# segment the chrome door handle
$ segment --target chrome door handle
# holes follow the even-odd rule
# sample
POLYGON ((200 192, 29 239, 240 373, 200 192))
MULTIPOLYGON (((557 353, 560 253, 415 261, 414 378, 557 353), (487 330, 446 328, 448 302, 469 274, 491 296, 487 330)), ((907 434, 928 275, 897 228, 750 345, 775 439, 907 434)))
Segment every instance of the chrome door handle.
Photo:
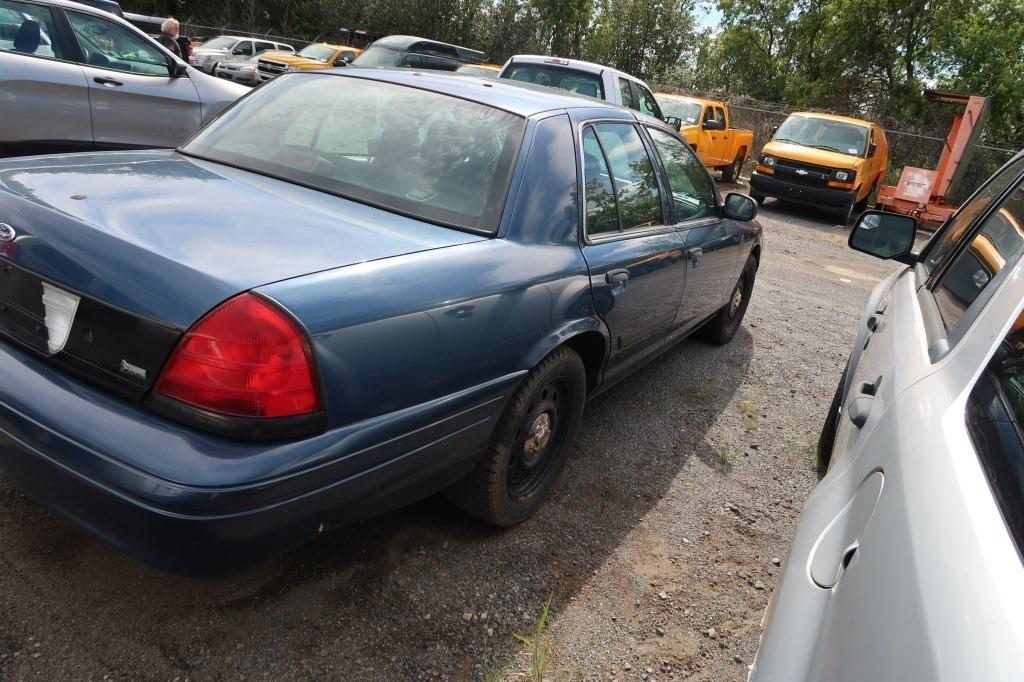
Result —
POLYGON ((107 77, 96 77, 92 80, 97 83, 109 87, 118 87, 123 86, 124 83, 113 78, 107 77))
POLYGON ((690 250, 688 256, 694 268, 699 267, 702 261, 703 253, 703 249, 698 247, 697 247, 690 250))

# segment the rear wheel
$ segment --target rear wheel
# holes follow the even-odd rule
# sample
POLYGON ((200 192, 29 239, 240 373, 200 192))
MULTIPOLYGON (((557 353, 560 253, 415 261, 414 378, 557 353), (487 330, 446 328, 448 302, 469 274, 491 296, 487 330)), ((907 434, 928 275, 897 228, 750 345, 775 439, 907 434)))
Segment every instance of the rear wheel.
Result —
POLYGON ((586 390, 586 374, 583 362, 573 350, 564 346, 555 350, 530 373, 513 395, 495 427, 488 450, 471 473, 448 490, 449 498, 468 513, 496 526, 512 526, 528 518, 540 506, 564 467, 581 421, 586 390))
POLYGON ((732 163, 728 166, 722 168, 722 182, 733 183, 739 177, 745 153, 745 150, 740 150, 732 163))
POLYGON ((725 345, 734 337, 739 328, 748 306, 754 283, 757 265, 756 260, 750 255, 741 274, 733 289, 728 302, 697 332, 697 336, 707 342, 717 345, 725 345))

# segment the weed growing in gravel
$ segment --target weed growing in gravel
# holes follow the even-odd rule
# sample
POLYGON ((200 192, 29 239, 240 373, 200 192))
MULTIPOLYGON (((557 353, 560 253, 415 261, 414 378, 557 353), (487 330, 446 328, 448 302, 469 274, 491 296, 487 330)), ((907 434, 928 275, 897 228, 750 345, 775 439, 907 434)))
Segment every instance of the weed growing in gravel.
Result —
POLYGON ((723 471, 729 466, 736 455, 736 452, 734 447, 730 441, 726 441, 725 445, 717 451, 717 458, 714 464, 714 468, 718 471, 723 471))
POLYGON ((531 655, 531 662, 530 671, 533 681, 542 682, 547 668, 551 660, 553 652, 551 646, 542 641, 549 621, 552 597, 550 595, 542 611, 540 619, 536 626, 532 637, 519 634, 513 634, 518 640, 528 647, 531 655))
POLYGON ((701 404, 709 402, 713 395, 713 391, 708 387, 703 387, 696 391, 689 391, 681 394, 684 401, 690 404, 701 404))
POLYGON ((737 403, 738 410, 744 417, 744 422, 747 432, 751 431, 757 424, 760 414, 761 409, 751 401, 747 400, 742 400, 737 403))

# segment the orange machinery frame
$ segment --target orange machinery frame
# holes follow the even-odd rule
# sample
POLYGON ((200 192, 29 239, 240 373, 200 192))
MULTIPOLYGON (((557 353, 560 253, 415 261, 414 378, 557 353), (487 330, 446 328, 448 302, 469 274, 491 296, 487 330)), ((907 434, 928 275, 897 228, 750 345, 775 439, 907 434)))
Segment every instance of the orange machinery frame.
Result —
POLYGON ((897 185, 880 185, 876 203, 878 208, 889 211, 914 216, 925 227, 939 227, 958 207, 946 202, 946 197, 953 194, 962 180, 974 148, 989 115, 988 98, 984 96, 961 93, 927 90, 923 93, 926 101, 964 105, 964 111, 955 115, 936 170, 925 169, 908 166, 904 167, 897 185))

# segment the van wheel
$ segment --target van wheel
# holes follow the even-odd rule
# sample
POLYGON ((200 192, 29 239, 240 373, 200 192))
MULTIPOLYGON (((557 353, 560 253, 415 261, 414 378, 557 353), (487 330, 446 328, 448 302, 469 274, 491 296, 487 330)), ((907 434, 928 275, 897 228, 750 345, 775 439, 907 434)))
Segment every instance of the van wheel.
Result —
POLYGON ((849 204, 845 207, 837 209, 837 215, 838 215, 842 225, 847 226, 850 224, 854 213, 856 209, 856 204, 854 199, 851 199, 849 204))
POLYGON ((535 367, 514 393, 496 425, 486 452, 470 474, 447 490, 448 497, 463 510, 493 525, 507 527, 519 523, 532 515, 543 502, 564 467, 581 422, 586 392, 586 374, 584 365, 578 354, 565 345, 554 351, 535 367))
POLYGON ((728 183, 733 183, 739 177, 743 162, 744 154, 744 150, 740 150, 736 157, 731 165, 722 168, 722 181, 728 183))
POLYGON ((697 332, 698 338, 716 345, 725 345, 734 337, 739 328, 747 308, 754 283, 757 267, 757 263, 753 256, 749 256, 742 272, 731 294, 728 302, 703 326, 697 332))

